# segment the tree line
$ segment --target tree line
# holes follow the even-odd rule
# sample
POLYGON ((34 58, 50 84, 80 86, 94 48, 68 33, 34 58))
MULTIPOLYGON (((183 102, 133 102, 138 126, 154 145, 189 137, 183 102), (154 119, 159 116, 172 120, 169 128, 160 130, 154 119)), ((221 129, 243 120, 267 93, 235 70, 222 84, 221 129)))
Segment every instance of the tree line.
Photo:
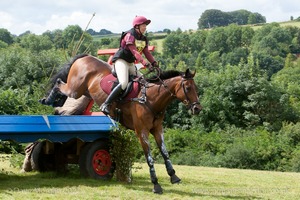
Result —
POLYGON ((254 24, 266 23, 266 18, 257 12, 253 13, 249 11, 243 9, 229 12, 224 12, 220 10, 216 9, 210 9, 204 11, 198 21, 198 28, 200 29, 211 28, 215 27, 226 26, 234 23, 239 25, 254 24))
MULTIPOLYGON (((183 104, 175 101, 168 107, 164 125, 166 130, 166 142, 175 163, 195 165, 218 166, 289 171, 287 170, 300 171, 299 151, 300 147, 299 125, 300 111, 300 102, 299 79, 300 63, 297 57, 300 51, 300 28, 291 26, 282 27, 277 23, 267 24, 256 30, 249 27, 234 24, 224 27, 216 27, 210 30, 188 31, 184 32, 179 29, 171 32, 164 38, 162 52, 155 52, 155 56, 160 62, 160 66, 163 70, 176 69, 182 71, 187 68, 197 71, 195 81, 198 87, 200 100, 203 110, 199 116, 190 116, 183 104)), ((39 36, 28 32, 19 36, 12 36, 8 30, 0 29, 0 114, 53 114, 53 109, 39 104, 38 99, 42 98, 48 86, 48 82, 52 74, 77 53, 89 53, 95 56, 98 49, 111 48, 117 48, 119 44, 118 38, 105 38, 95 41, 91 35, 85 32, 78 25, 71 25, 63 30, 48 31, 39 36)), ((155 38, 149 44, 155 45, 155 38)))

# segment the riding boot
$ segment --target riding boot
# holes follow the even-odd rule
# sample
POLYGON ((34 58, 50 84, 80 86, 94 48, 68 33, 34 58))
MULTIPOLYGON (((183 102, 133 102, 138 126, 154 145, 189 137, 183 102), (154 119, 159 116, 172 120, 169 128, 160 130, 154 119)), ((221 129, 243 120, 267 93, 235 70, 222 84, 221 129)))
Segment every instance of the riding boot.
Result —
POLYGON ((118 98, 121 92, 123 91, 122 87, 123 86, 119 83, 113 90, 109 95, 104 103, 101 105, 100 110, 107 115, 108 114, 110 113, 109 108, 110 104, 117 98, 118 98))

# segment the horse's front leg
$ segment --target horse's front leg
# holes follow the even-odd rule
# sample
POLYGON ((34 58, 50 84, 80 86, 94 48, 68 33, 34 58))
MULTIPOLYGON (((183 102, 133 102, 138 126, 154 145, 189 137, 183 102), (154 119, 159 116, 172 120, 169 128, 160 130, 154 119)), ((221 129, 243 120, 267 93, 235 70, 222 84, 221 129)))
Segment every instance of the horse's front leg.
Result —
POLYGON ((47 97, 39 100, 40 103, 46 105, 52 105, 55 100, 55 99, 57 95, 60 91, 60 85, 62 84, 66 84, 59 78, 58 78, 54 86, 47 97))
POLYGON ((158 178, 157 178, 154 166, 154 161, 152 156, 151 153, 150 145, 148 137, 149 133, 142 133, 139 135, 139 139, 142 146, 147 163, 149 167, 150 173, 151 182, 155 185, 154 186, 153 192, 155 193, 162 194, 163 192, 163 191, 159 183, 158 182, 158 178))
POLYGON ((168 150, 167 152, 166 146, 164 141, 163 130, 162 126, 158 126, 152 133, 156 141, 157 145, 160 150, 162 156, 164 160, 166 169, 169 176, 170 176, 170 180, 172 184, 179 183, 181 182, 181 180, 175 173, 175 171, 172 165, 171 161, 169 157, 168 150))

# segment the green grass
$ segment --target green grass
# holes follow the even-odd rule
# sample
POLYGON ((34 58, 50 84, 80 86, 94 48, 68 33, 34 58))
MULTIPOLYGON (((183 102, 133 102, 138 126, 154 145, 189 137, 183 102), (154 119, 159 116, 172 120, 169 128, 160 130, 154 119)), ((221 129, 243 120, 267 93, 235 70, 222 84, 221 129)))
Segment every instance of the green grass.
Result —
POLYGON ((22 173, 18 169, 10 167, 7 161, 2 160, 0 164, 0 199, 54 199, 58 200, 63 199, 163 199, 265 199, 300 199, 300 174, 296 173, 288 173, 264 171, 247 170, 216 168, 201 167, 181 166, 174 166, 178 176, 182 179, 182 183, 173 185, 169 181, 164 165, 156 164, 156 169, 159 181, 164 190, 162 195, 152 194, 153 185, 150 182, 147 164, 136 164, 140 169, 133 170, 133 180, 131 184, 118 182, 114 179, 110 181, 103 181, 81 178, 77 168, 73 169, 70 173, 64 176, 53 173, 40 173, 36 172, 22 173))
POLYGON ((289 21, 285 22, 281 22, 280 25, 281 26, 295 26, 299 28, 300 28, 300 21, 289 21))

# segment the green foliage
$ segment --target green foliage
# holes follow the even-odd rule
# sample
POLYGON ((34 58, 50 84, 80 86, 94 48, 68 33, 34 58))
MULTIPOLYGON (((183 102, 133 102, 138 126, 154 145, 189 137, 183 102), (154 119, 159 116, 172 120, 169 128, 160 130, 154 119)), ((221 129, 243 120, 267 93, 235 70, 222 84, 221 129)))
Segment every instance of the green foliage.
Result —
POLYGON ((267 79, 262 71, 258 69, 255 64, 246 64, 234 67, 228 66, 222 70, 215 72, 202 71, 196 80, 197 84, 201 90, 202 98, 201 103, 203 107, 203 111, 199 117, 195 119, 198 124, 203 124, 209 130, 216 126, 223 128, 230 124, 238 127, 249 128, 265 125, 274 130, 280 129, 281 123, 283 121, 297 120, 297 118, 290 116, 289 104, 282 100, 281 94, 267 79))
MULTIPOLYGON (((210 132, 201 132, 194 130, 184 131, 180 129, 166 129, 165 134, 165 141, 168 152, 169 151, 171 159, 174 164, 187 165, 196 165, 216 167, 238 168, 247 169, 273 170, 280 171, 299 171, 299 148, 300 138, 295 134, 300 133, 299 128, 300 123, 295 124, 284 124, 283 128, 277 133, 269 131, 263 127, 259 127, 254 130, 247 130, 239 128, 233 126, 215 130, 210 132)), ((154 149, 153 151, 153 155, 158 162, 163 162, 158 151, 154 149)))
POLYGON ((294 150, 291 155, 290 164, 289 162, 290 167, 289 165, 290 168, 289 168, 291 171, 300 172, 300 145, 298 145, 294 150))
POLYGON ((29 50, 32 52, 37 53, 43 50, 47 50, 51 49, 53 44, 49 37, 50 36, 44 35, 38 35, 32 34, 28 34, 21 37, 20 38, 20 46, 29 50))
POLYGON ((2 28, 0 28, 0 41, 1 41, 9 45, 13 43, 14 42, 13 37, 10 32, 6 29, 2 28))
POLYGON ((299 97, 300 91, 300 86, 299 88, 300 82, 299 78, 300 68, 300 61, 296 64, 290 61, 285 60, 290 64, 286 64, 286 65, 282 70, 272 76, 272 81, 271 81, 281 92, 286 94, 288 99, 287 100, 291 105, 293 108, 294 112, 300 113, 300 95, 299 97))
POLYGON ((114 161, 116 165, 116 174, 117 180, 127 182, 131 182, 131 171, 138 152, 139 148, 137 137, 135 136, 134 132, 125 128, 120 125, 119 124, 117 129, 112 131, 111 136, 111 146, 110 153, 112 156, 113 163, 114 161))
POLYGON ((23 153, 23 145, 20 144, 12 141, 1 141, 0 139, 0 151, 1 153, 10 154, 19 153, 23 153))
POLYGON ((10 165, 15 168, 21 169, 22 167, 22 166, 24 159, 25 155, 24 157, 24 152, 20 153, 20 151, 18 151, 14 148, 12 148, 12 150, 10 160, 10 165))
POLYGON ((224 12, 220 10, 214 9, 210 9, 204 11, 198 21, 198 28, 200 29, 218 27, 222 26, 226 26, 230 24, 236 24, 240 25, 251 24, 262 23, 266 23, 266 18, 260 14, 258 13, 251 13, 250 11, 244 10, 240 10, 229 12, 224 12))
POLYGON ((0 114, 4 115, 8 114, 12 115, 13 114, 18 114, 24 111, 24 107, 22 99, 18 98, 17 99, 18 94, 18 90, 0 90, 0 114))

